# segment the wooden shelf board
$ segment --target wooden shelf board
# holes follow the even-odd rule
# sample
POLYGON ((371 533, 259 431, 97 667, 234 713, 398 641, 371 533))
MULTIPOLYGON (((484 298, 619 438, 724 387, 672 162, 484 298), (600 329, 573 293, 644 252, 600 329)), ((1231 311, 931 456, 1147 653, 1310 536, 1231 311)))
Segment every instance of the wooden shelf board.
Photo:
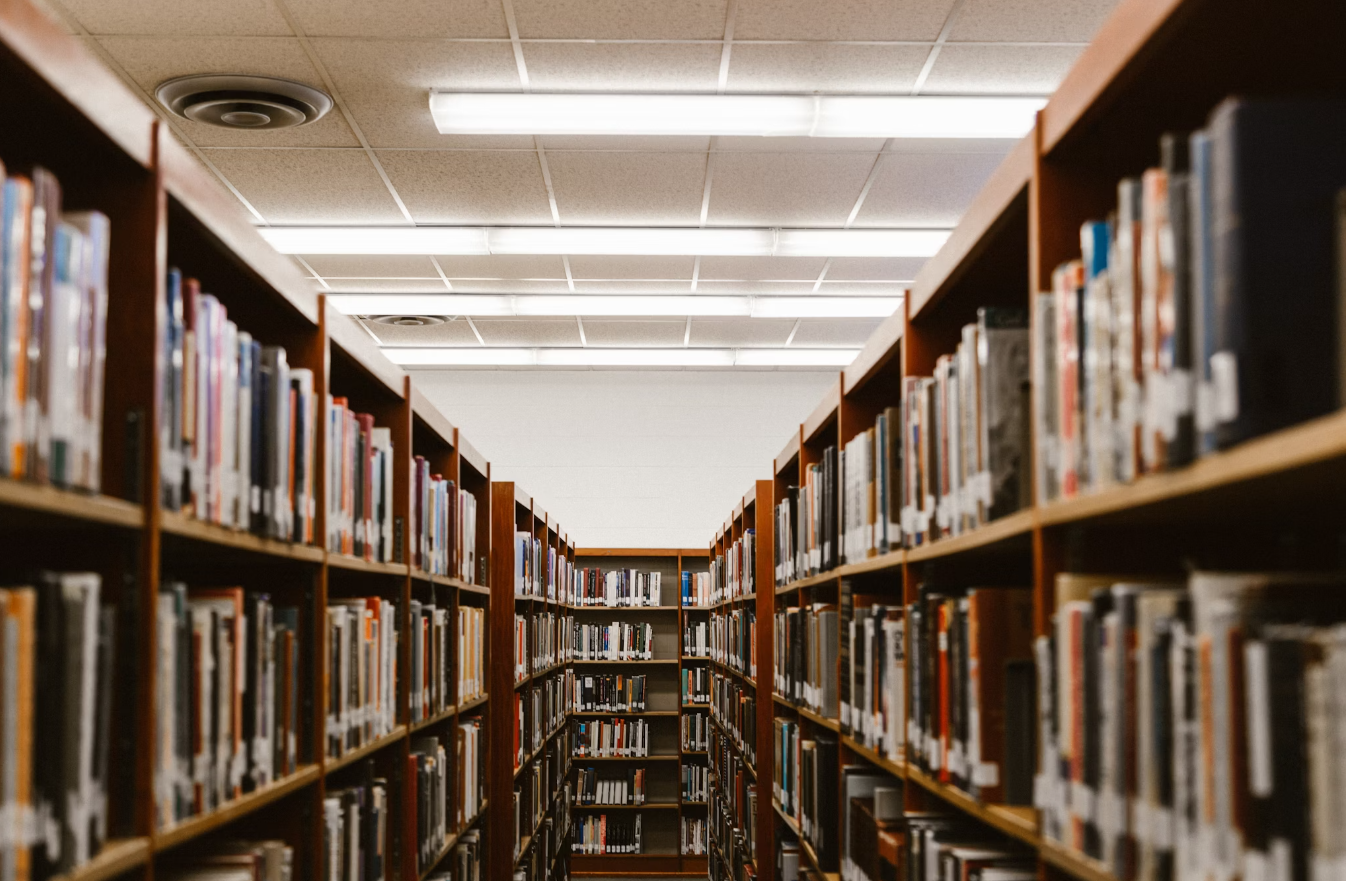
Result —
POLYGON ((789 710, 797 713, 801 709, 798 705, 773 691, 772 696, 773 701, 776 705, 781 706, 789 710))
POLYGON ((235 820, 284 797, 314 782, 319 778, 320 768, 316 764, 303 767, 294 774, 224 804, 210 813, 192 817, 155 832, 152 837, 153 851, 159 853, 222 827, 235 820))
POLYGON ((150 859, 151 845, 148 836, 106 840, 99 852, 87 862, 64 874, 53 876, 49 881, 105 881, 136 867, 145 864, 150 859))
POLYGON ((480 706, 488 702, 489 698, 489 694, 484 694, 477 697, 458 704, 457 711, 460 714, 480 706))
POLYGON ((964 812, 1008 835, 1033 847, 1039 847, 1041 840, 1037 832, 1036 811, 1031 808, 984 804, 958 788, 939 782, 914 767, 907 766, 907 778, 964 812))
POLYGON ((144 527, 145 511, 142 506, 116 498, 16 480, 0 479, 0 506, 57 516, 87 523, 109 525, 132 529, 144 527))
POLYGON ((658 659, 629 661, 595 660, 581 660, 577 659, 570 662, 576 665, 582 665, 586 666, 603 665, 642 666, 659 666, 678 665, 679 661, 675 659, 658 659))
POLYGON ((590 611, 607 613, 614 612, 639 612, 662 611, 678 611, 681 607, 677 605, 643 606, 615 606, 570 604, 565 606, 575 611, 590 611))
POLYGON ((658 754, 660 755, 630 757, 618 756, 601 757, 574 755, 572 764, 579 762, 608 761, 617 762, 666 761, 678 761, 681 756, 675 755, 658 754))
POLYGON ((640 805, 628 805, 576 804, 572 805, 572 809, 576 811, 593 812, 599 812, 609 810, 677 810, 680 804, 676 803, 648 803, 640 805))
POLYGON ((790 593, 800 589, 814 586, 837 580, 841 577, 839 569, 833 569, 793 581, 786 585, 774 588, 777 596, 790 593))
POLYGON ((190 518, 179 512, 163 511, 161 515, 161 532, 184 538, 270 556, 316 563, 321 563, 326 555, 319 547, 260 537, 248 532, 230 529, 219 525, 190 518))
POLYGON ((618 711, 614 712, 608 711, 574 711, 568 715, 579 717, 677 717, 681 714, 676 711, 618 711))
MULTIPOLYGON (((850 394, 852 390, 862 385, 875 375, 898 354, 900 341, 905 333, 906 318, 904 309, 899 308, 875 329, 853 361, 843 370, 843 382, 845 393, 850 394)), ((912 296, 909 289, 906 296, 912 296)))
POLYGON ((429 727, 441 722, 451 719, 457 714, 458 710, 457 706, 451 706, 445 710, 423 720, 410 723, 406 726, 408 733, 413 733, 429 727))
POLYGON ((1051 839, 1040 839, 1039 852, 1044 861, 1082 881, 1117 881, 1116 876, 1111 873, 1103 863, 1085 856, 1051 839))
POLYGON ((885 757, 860 743, 850 736, 842 734, 841 739, 842 744, 873 765, 901 779, 905 779, 907 775, 907 768, 905 759, 898 761, 885 757))
POLYGON ((325 555, 328 566, 354 571, 405 578, 409 575, 409 568, 406 564, 388 563, 373 561, 369 561, 351 556, 329 552, 325 555))
POLYGON ((802 706, 797 708, 800 716, 816 724, 829 729, 834 732, 840 733, 840 725, 838 720, 828 718, 802 706))
POLYGON ((457 440, 460 459, 467 462, 477 473, 483 477, 489 476, 489 464, 483 455, 471 445, 468 439, 462 433, 458 431, 457 440))
POLYGON ((328 337, 331 343, 336 345, 368 374, 399 398, 403 396, 406 373, 383 354, 374 338, 352 317, 339 312, 328 304, 326 295, 321 295, 321 302, 326 311, 325 320, 328 337))
POLYGON ((779 803, 773 799, 772 804, 777 814, 790 829, 800 844, 801 850, 805 853, 813 868, 825 881, 839 881, 839 873, 828 873, 821 870, 816 853, 807 838, 793 818, 787 814, 779 803))
POLYGON ((438 576, 434 579, 436 583, 442 583, 454 586, 461 591, 489 597, 492 594, 490 588, 486 586, 473 584, 454 578, 446 578, 438 576))
POLYGON ((979 528, 961 535, 940 539, 906 551, 907 562, 922 561, 974 550, 983 549, 1003 541, 1031 533, 1037 522, 1035 510, 1028 508, 989 522, 979 528))
POLYGON ((343 756, 326 759, 323 768, 325 774, 330 774, 339 769, 345 767, 406 737, 408 729, 406 725, 399 724, 390 732, 367 743, 348 751, 343 756))
MULTIPOLYGON (((800 451, 801 442, 800 431, 796 429, 791 435, 773 461, 773 473, 778 475, 792 462, 797 461, 800 451)), ((796 473, 792 476, 793 480, 798 480, 797 467, 796 473)))
POLYGON ((840 401, 841 382, 839 381, 830 386, 819 403, 806 419, 803 424, 801 431, 804 442, 813 442, 824 427, 835 423, 840 401))

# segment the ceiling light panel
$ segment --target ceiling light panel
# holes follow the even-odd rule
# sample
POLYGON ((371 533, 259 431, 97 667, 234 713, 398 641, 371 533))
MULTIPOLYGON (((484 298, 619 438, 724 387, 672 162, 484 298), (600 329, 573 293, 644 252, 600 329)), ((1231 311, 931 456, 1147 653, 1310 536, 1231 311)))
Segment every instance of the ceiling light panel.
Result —
POLYGON ((303 255, 430 255, 627 255, 650 256, 801 256, 928 257, 934 255, 949 235, 948 229, 826 229, 587 227, 269 227, 257 230, 280 253, 303 255))
POLYGON ((661 135, 864 138, 1020 138, 1033 127, 1036 112, 1045 105, 1045 99, 994 97, 647 94, 556 94, 431 92, 430 111, 440 134, 505 135, 661 135))
POLYGON ((494 295, 358 295, 328 295, 328 301, 339 312, 350 315, 470 315, 476 317, 503 316, 660 317, 883 318, 892 314, 901 304, 902 297, 759 296, 683 295, 679 296, 567 295, 498 296, 494 295))
POLYGON ((455 347, 424 348, 392 347, 381 349, 394 363, 407 367, 498 366, 507 367, 701 367, 705 368, 756 367, 843 367, 849 365, 860 350, 856 348, 819 349, 701 348, 501 348, 455 347))

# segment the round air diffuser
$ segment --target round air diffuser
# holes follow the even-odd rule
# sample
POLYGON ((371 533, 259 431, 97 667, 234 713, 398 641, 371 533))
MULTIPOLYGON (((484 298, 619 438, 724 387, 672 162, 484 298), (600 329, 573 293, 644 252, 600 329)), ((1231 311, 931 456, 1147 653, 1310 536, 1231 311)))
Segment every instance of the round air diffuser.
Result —
POLYGON ((379 316, 371 319, 378 324, 408 327, 417 327, 439 325, 445 323, 443 318, 417 315, 390 315, 386 316, 379 316))
POLYGON ((160 85, 156 91, 156 98, 175 115, 195 121, 230 129, 263 130, 287 128, 311 123, 325 115, 333 105, 332 99, 323 92, 297 82, 271 77, 243 75, 194 75, 172 79, 160 85))

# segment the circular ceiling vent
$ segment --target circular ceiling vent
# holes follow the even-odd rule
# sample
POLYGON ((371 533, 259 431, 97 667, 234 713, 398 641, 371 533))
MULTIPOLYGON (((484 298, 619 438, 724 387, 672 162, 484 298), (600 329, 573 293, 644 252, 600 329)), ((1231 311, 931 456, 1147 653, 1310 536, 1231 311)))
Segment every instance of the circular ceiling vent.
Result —
POLYGON ((156 91, 156 97, 171 113, 191 120, 225 128, 261 130, 288 128, 313 122, 325 115, 333 107, 333 101, 327 94, 300 83, 272 77, 241 75, 194 75, 172 79, 161 84, 156 91))
POLYGON ((389 315, 387 316, 379 316, 372 319, 376 324, 410 327, 416 327, 440 325, 445 323, 443 318, 430 316, 410 315, 389 315))

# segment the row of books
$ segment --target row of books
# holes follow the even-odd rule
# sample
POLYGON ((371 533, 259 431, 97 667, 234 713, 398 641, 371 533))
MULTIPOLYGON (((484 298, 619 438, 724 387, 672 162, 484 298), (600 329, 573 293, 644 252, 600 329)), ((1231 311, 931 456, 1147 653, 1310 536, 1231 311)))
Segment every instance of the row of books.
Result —
POLYGON ((6 722, 0 748, 3 755, 3 835, 0 839, 0 858, 40 880, 86 863, 108 838, 108 789, 114 743, 111 725, 112 700, 117 664, 116 649, 116 607, 102 603, 102 579, 95 573, 42 573, 29 585, 0 589, 0 645, 4 683, 0 693, 0 709, 6 722))
POLYGON ((750 863, 756 859, 756 836, 757 790, 754 776, 739 756, 730 749, 723 735, 717 731, 715 738, 718 742, 712 746, 711 764, 715 772, 711 777, 712 786, 708 813, 711 825, 711 837, 732 861, 750 863))
POLYGON ((414 456, 412 471, 411 538, 412 566, 429 574, 460 578, 467 583, 485 584, 484 572, 485 558, 477 554, 476 545, 478 525, 476 496, 433 470, 429 461, 421 456, 414 456))
POLYGON ((850 580, 843 580, 840 588, 842 640, 840 655, 840 721, 843 731, 871 750, 895 760, 901 760, 906 742, 906 635, 904 607, 884 604, 885 595, 855 594, 850 580))
POLYGON ((863 768, 853 766, 843 770, 842 796, 845 807, 840 874, 843 881, 880 881, 884 876, 880 868, 880 831, 893 831, 900 835, 905 827, 903 821, 903 787, 890 779, 865 773, 863 768))
POLYGON ((754 611, 742 609, 734 609, 725 614, 711 614, 710 619, 710 656, 712 660, 725 665, 750 678, 756 678, 756 616, 754 611))
MULTIPOLYGON (((268 595, 239 588, 188 588, 184 583, 170 582, 160 591, 157 610, 155 794, 157 823, 163 826, 210 811, 242 794, 295 771, 299 762, 301 657, 299 609, 275 606, 268 595)), ((97 617, 98 578, 66 576, 50 589, 64 594, 66 629, 83 633, 81 664, 92 664, 91 628, 97 617)))
POLYGON ((732 542, 723 552, 715 557, 710 566, 710 600, 712 604, 734 599, 755 593, 756 561, 756 538, 754 529, 746 528, 740 537, 732 542))
POLYGON ((712 604, 711 591, 710 573, 681 571, 681 606, 686 607, 704 607, 712 604))
POLYGON ((377 596, 328 600, 325 668, 327 672, 327 713, 326 726, 328 756, 336 757, 390 733, 396 723, 398 634, 396 607, 392 603, 377 596))
POLYGON ((687 817, 683 816, 680 821, 679 846, 680 855, 704 855, 708 853, 709 840, 708 835, 709 828, 705 818, 687 817))
POLYGON ((63 212, 61 186, 56 176, 41 166, 7 176, 5 166, 0 163, 0 267, 4 267, 0 283, 0 475, 98 492, 101 482, 101 445, 111 225, 107 217, 98 211, 63 212))
POLYGON ((395 547, 393 528, 393 446, 390 428, 375 426, 373 415, 352 412, 346 398, 327 395, 325 421, 327 460, 325 494, 326 498, 327 550, 372 561, 391 562, 401 553, 395 547))
POLYGON ((576 661, 627 661, 652 660, 654 651, 654 633, 652 624, 645 622, 614 622, 610 624, 595 624, 575 622, 572 629, 571 656, 576 661))
POLYGON ((682 641, 682 658, 710 659, 709 635, 709 621, 694 621, 688 618, 684 623, 682 641))
POLYGON ((683 752, 703 752, 709 749, 710 722, 708 714, 697 712, 690 712, 679 715, 680 737, 680 744, 683 752))
POLYGON ((577 770, 575 794, 577 804, 588 806, 595 805, 621 805, 636 806, 643 805, 646 800, 646 768, 638 768, 612 772, 601 775, 592 767, 577 770))
POLYGON ((563 675, 552 677, 523 691, 514 692, 515 730, 515 768, 520 767, 526 759, 526 755, 540 749, 547 737, 564 724, 571 709, 570 697, 574 690, 573 671, 566 670, 563 675))
POLYGON ((529 618, 530 622, 533 670, 541 670, 572 659, 573 654, 571 647, 574 632, 580 625, 576 624, 572 616, 555 614, 551 612, 533 612, 529 618))
POLYGON ((1346 857, 1340 807, 1346 789, 1341 739, 1346 733, 1346 605, 1341 574, 1197 572, 1182 578, 1159 580, 1060 574, 1055 585, 1056 610, 1049 635, 1037 638, 1039 740, 1043 772, 1034 788, 1046 835, 1105 863, 1120 878, 1156 879, 1162 871, 1190 877, 1324 877, 1346 857))
POLYGON ((1033 592, 1027 588, 975 588, 964 590, 921 585, 918 602, 908 608, 911 643, 909 692, 910 736, 906 745, 908 760, 935 777, 987 802, 1027 805, 1031 800, 1035 758, 1032 732, 1033 706, 1033 592))
POLYGON ((710 779, 708 766, 683 763, 680 769, 681 797, 684 802, 707 802, 709 798, 710 779))
POLYGON ((661 573, 656 571, 642 572, 634 569, 606 570, 585 568, 574 570, 571 582, 571 589, 568 601, 577 606, 636 607, 657 607, 662 605, 661 590, 661 573))
POLYGON ((748 761, 756 763, 756 701, 754 689, 741 686, 736 680, 717 674, 713 675, 710 714, 733 739, 748 761))
POLYGON ((419 722, 443 713, 454 705, 454 696, 450 689, 451 661, 449 610, 413 599, 410 603, 410 659, 409 696, 411 722, 419 722))
POLYGON ((316 491, 315 434, 318 411, 312 370, 290 367, 284 347, 263 345, 228 319, 226 307, 214 296, 202 292, 200 283, 171 268, 165 288, 167 316, 163 413, 160 431, 162 500, 164 508, 207 521, 273 538, 307 544, 315 541, 316 491))
POLYGON ((460 604, 458 611, 457 654, 457 696, 459 704, 484 696, 486 692, 486 661, 485 642, 487 627, 487 609, 460 604))
POLYGON ((573 678, 574 695, 572 703, 575 711, 588 713, 601 712, 622 712, 639 713, 647 709, 647 681, 645 675, 607 674, 583 674, 573 678))
POLYGON ((323 847, 322 878, 328 881, 382 881, 389 876, 389 864, 387 831, 390 809, 387 779, 375 777, 372 760, 361 771, 361 780, 357 785, 327 790, 323 800, 323 847))
POLYGON ((515 535, 514 595, 544 598, 558 602, 567 602, 565 587, 578 577, 572 561, 558 554, 555 548, 525 531, 517 531, 515 535))
POLYGON ((774 558, 776 584, 780 586, 795 580, 835 568, 839 560, 838 450, 835 445, 824 448, 821 461, 810 465, 804 470, 803 485, 787 487, 787 497, 775 506, 776 544, 774 558))
POLYGON ((445 869, 433 873, 426 877, 426 881, 482 881, 482 853, 483 849, 480 830, 474 828, 466 831, 460 835, 445 869))
POLYGON ((904 377, 902 398, 900 524, 905 545, 912 548, 940 538, 962 534, 1032 503, 1027 476, 1028 449, 1029 343, 1027 310, 985 307, 977 311, 977 322, 965 325, 956 352, 938 357, 932 377, 904 377))
POLYGON ((1340 101, 1285 98, 1229 99, 1213 109, 1202 131, 1167 133, 1158 144, 1157 165, 1118 183, 1116 212, 1081 227, 1081 257, 1055 269, 1052 293, 1037 295, 1033 363, 1039 500, 1066 498, 1190 463, 1194 458, 1332 411, 1340 406, 1338 296, 1337 195, 1346 182, 1346 166, 1338 148, 1346 114, 1340 101), (1277 304, 1267 291, 1295 290, 1294 309, 1277 304))
POLYGON ((650 722, 643 719, 618 719, 579 720, 574 723, 574 756, 602 758, 613 757, 644 757, 649 756, 650 722))
POLYGON ((816 603, 805 607, 790 607, 776 612, 773 632, 774 684, 777 694, 790 702, 802 705, 819 714, 831 718, 839 717, 839 694, 836 674, 839 650, 838 608, 836 604, 816 603))
POLYGON ((887 407, 876 415, 873 427, 860 432, 845 444, 841 452, 842 478, 840 541, 842 545, 842 562, 852 563, 902 547, 901 505, 902 469, 902 411, 900 407, 887 407))
POLYGON ((572 852, 585 855, 620 854, 643 854, 642 833, 642 815, 637 812, 633 814, 612 815, 602 814, 581 814, 575 822, 573 830, 572 852))
POLYGON ((892 859, 893 849, 886 841, 905 833, 906 851, 903 865, 910 881, 1003 881, 1034 881, 1039 870, 1036 855, 1019 844, 988 833, 964 816, 937 810, 917 812, 905 812, 901 830, 884 830, 880 834, 880 873, 884 872, 883 861, 892 859))
POLYGON ((710 705, 711 693, 710 689, 711 679, 710 671, 706 666, 682 668, 680 677, 681 699, 682 705, 710 705))
MULTIPOLYGON (((187 860, 171 861, 159 868, 160 875, 172 881, 291 881, 294 877, 294 851, 290 845, 280 840, 263 840, 259 841, 229 840, 198 848, 187 860)), ((334 881, 330 876, 323 876, 323 881, 334 881)))
POLYGON ((838 816, 838 744, 836 735, 826 731, 817 732, 812 738, 805 738, 798 722, 778 718, 774 721, 773 740, 773 793, 783 812, 792 818, 817 855, 821 872, 837 871, 839 861, 836 820, 838 816))

